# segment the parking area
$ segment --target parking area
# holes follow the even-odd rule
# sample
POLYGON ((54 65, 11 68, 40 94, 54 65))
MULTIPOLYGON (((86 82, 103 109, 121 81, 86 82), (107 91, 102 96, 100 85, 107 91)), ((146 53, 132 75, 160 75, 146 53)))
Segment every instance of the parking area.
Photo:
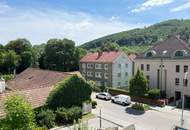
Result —
MULTIPOLYGON (((163 108, 157 107, 151 107, 155 110, 149 110, 144 113, 142 112, 135 111, 128 106, 123 106, 116 104, 112 103, 109 101, 98 99, 95 98, 95 94, 93 94, 92 97, 93 100, 96 100, 99 105, 100 107, 101 105, 102 116, 103 118, 120 125, 123 126, 127 126, 133 124, 135 124, 137 130, 171 130, 171 128, 175 125, 180 125, 181 113, 181 111, 182 110, 173 108, 174 107, 167 106, 163 108)), ((185 110, 184 112, 185 126, 186 128, 190 128, 190 112, 189 110, 185 110)), ((99 112, 100 108, 97 107, 97 109, 94 109, 93 112, 95 114, 98 116, 99 116, 99 112)))

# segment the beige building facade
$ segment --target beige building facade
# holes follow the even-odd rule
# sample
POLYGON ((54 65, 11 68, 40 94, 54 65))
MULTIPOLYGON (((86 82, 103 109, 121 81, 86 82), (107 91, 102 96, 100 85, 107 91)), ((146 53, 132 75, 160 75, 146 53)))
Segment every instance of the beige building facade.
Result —
POLYGON ((186 106, 190 107, 190 74, 187 75, 187 80, 183 79, 185 78, 185 74, 186 72, 190 72, 190 49, 188 46, 188 44, 181 40, 177 37, 171 37, 171 38, 156 45, 150 49, 146 52, 138 56, 135 60, 135 73, 138 69, 142 71, 143 71, 145 75, 149 81, 149 87, 152 88, 158 88, 166 92, 166 97, 172 99, 176 100, 181 100, 184 87, 184 91, 186 106))

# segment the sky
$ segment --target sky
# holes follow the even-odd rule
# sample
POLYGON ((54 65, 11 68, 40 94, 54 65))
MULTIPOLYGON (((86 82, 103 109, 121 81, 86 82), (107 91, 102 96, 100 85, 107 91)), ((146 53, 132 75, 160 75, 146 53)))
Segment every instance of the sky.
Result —
POLYGON ((0 0, 0 43, 5 45, 8 41, 20 38, 26 38, 33 44, 37 44, 46 43, 47 40, 51 38, 67 38, 75 41, 76 45, 80 45, 81 44, 109 34, 115 33, 128 30, 135 28, 142 28, 165 20, 172 19, 190 19, 190 0, 0 0))

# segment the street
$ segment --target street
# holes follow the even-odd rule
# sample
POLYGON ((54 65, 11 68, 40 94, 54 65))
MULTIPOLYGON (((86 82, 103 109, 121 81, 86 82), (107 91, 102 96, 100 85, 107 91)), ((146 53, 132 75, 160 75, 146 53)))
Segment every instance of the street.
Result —
MULTIPOLYGON (((180 125, 181 111, 178 109, 174 109, 171 107, 167 107, 167 106, 163 108, 155 107, 155 110, 149 110, 144 113, 142 113, 120 105, 111 103, 110 101, 106 101, 97 99, 95 99, 95 94, 93 94, 92 97, 92 99, 97 101, 98 104, 101 104, 102 112, 102 116, 103 118, 120 125, 125 127, 126 126, 133 124, 135 124, 136 128, 136 130, 171 130, 174 125, 180 125)), ((190 128, 190 111, 186 110, 185 109, 184 116, 185 122, 185 126, 186 128, 190 128)), ((99 109, 97 106, 97 109, 94 109, 93 112, 95 114, 98 116, 99 116, 99 109)))

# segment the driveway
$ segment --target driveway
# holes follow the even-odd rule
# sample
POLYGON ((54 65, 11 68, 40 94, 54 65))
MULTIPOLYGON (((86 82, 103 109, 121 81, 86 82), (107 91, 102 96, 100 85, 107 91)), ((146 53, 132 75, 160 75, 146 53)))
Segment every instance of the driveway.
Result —
MULTIPOLYGON (((172 127, 177 124, 179 125, 180 123, 180 119, 181 111, 178 109, 173 109, 169 107, 162 108, 156 107, 153 108, 156 110, 150 110, 144 113, 142 113, 120 105, 111 103, 110 101, 106 101, 97 99, 95 99, 95 94, 92 95, 93 100, 96 100, 98 104, 101 104, 102 108, 102 117, 110 121, 120 125, 123 126, 127 126, 133 124, 135 124, 137 130, 171 130, 172 127)), ((189 110, 184 112, 185 126, 188 128, 190 128, 190 114, 189 110)), ((93 113, 99 116, 99 108, 98 108, 94 110, 93 109, 93 113)))

